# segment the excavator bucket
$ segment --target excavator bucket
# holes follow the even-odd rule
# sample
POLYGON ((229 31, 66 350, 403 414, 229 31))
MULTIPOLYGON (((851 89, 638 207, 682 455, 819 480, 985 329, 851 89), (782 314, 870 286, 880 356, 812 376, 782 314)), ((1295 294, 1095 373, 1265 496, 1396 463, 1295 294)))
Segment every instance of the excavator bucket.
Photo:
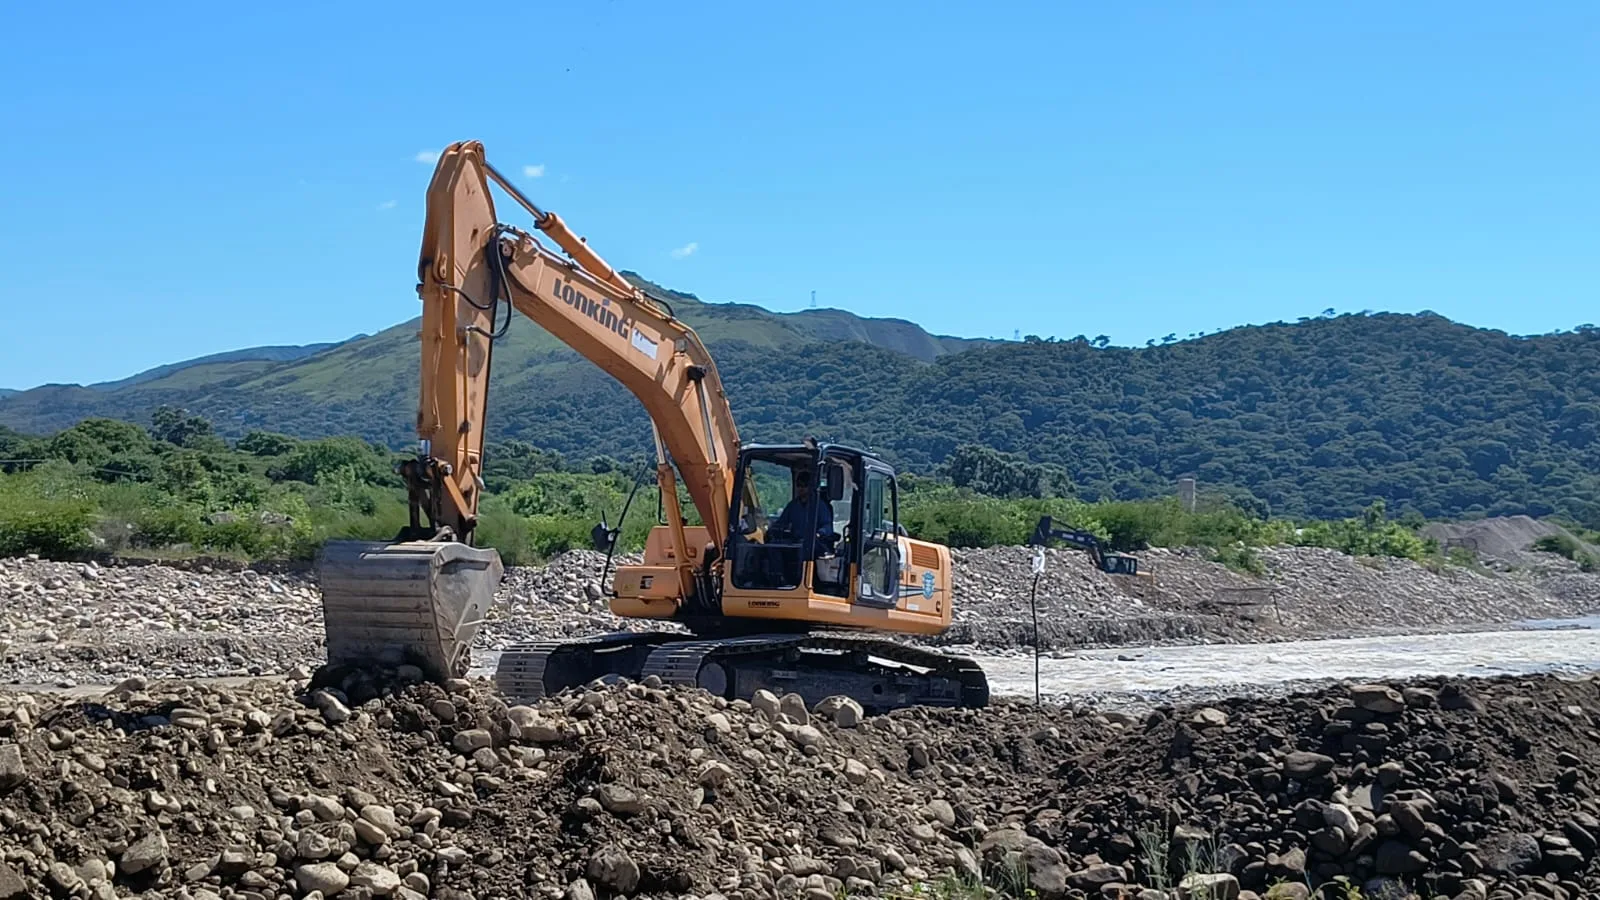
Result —
POLYGON ((407 542, 329 541, 316 561, 323 600, 328 667, 335 669, 416 665, 433 681, 463 676, 469 670, 472 641, 491 605, 504 568, 497 552, 454 542, 407 542))

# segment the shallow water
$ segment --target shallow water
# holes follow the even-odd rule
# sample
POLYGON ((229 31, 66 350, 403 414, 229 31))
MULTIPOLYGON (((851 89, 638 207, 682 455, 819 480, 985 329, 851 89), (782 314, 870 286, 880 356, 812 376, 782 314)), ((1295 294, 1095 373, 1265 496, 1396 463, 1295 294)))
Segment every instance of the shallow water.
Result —
MULTIPOLYGON (((1432 675, 1487 676, 1549 672, 1572 673, 1600 670, 1600 616, 1581 619, 1523 622, 1494 631, 1262 643, 1126 648, 1080 651, 1040 659, 1040 688, 1043 695, 1136 694, 1244 686, 1268 687, 1295 682, 1350 679, 1383 680, 1432 675)), ((992 693, 999 696, 1034 696, 1034 665, 1031 655, 972 654, 988 674, 992 693)), ((499 655, 491 651, 475 655, 476 674, 490 675, 499 655)))

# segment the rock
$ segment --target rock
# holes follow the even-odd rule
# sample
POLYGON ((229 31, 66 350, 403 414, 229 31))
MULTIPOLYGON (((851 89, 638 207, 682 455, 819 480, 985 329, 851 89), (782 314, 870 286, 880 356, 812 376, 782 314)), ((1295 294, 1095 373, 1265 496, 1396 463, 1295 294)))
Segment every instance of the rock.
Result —
POLYGON ((1268 869, 1278 874, 1289 877, 1296 877, 1304 874, 1306 870, 1306 855, 1304 850, 1296 846, 1279 854, 1269 854, 1267 858, 1268 869))
POLYGON ((1594 834, 1573 819, 1568 819, 1562 823, 1562 831, 1572 847, 1585 856, 1593 856, 1600 847, 1594 834))
POLYGON ((1477 714, 1481 714, 1487 710, 1479 699, 1465 691, 1459 684, 1451 683, 1446 685, 1439 691, 1438 700, 1440 709, 1458 711, 1466 711, 1477 714))
POLYGON ((602 808, 614 815, 623 816, 637 815, 645 810, 646 805, 643 799, 634 791, 620 784, 610 783, 599 785, 596 789, 596 797, 602 808))
POLYGON ((957 821, 955 812, 952 806, 946 799, 935 799, 930 801, 922 807, 922 813, 925 818, 931 821, 936 821, 945 827, 950 828, 955 827, 957 821))
POLYGON ((313 703, 321 712, 325 721, 329 724, 341 724, 348 721, 351 716, 351 710, 337 697, 325 690, 320 690, 312 694, 311 699, 313 703))
POLYGON ((630 894, 638 887, 641 874, 638 864, 623 850, 615 845, 606 845, 590 856, 586 869, 586 874, 588 878, 617 893, 630 894))
POLYGON ((1182 900, 1237 900, 1240 894, 1240 885, 1237 878, 1231 874, 1203 874, 1197 873, 1186 876, 1179 884, 1179 895, 1182 900))
POLYGON ((804 725, 795 729, 793 733, 794 740, 800 747, 812 747, 819 746, 824 740, 822 733, 816 727, 809 725, 804 725))
POLYGON ((836 727, 845 728, 856 728, 865 716, 864 710, 860 703, 850 697, 843 695, 834 695, 820 701, 813 710, 815 716, 833 721, 836 727))
POLYGON ((365 887, 378 896, 388 896, 394 894, 402 885, 400 876, 393 871, 372 861, 362 861, 349 874, 348 885, 355 887, 365 887))
POLYGON ((519 729, 530 728, 542 719, 537 710, 525 705, 510 706, 506 711, 507 718, 511 724, 519 729))
POLYGON ((1099 863, 1069 874, 1066 879, 1069 886, 1089 892, 1098 892, 1101 886, 1110 883, 1124 883, 1127 879, 1126 871, 1120 866, 1104 863, 1099 863))
POLYGON ((715 712, 708 714, 705 718, 706 724, 712 728, 715 732, 721 735, 727 735, 732 733, 732 726, 729 720, 725 714, 721 712, 715 712))
POLYGON ((389 834, 377 825, 363 818, 359 818, 353 824, 353 828, 358 838, 369 845, 378 846, 388 843, 389 834))
POLYGON ((562 896, 563 900, 594 900, 594 893, 587 880, 580 877, 567 886, 562 896))
POLYGON ((1350 687, 1350 699, 1358 708, 1379 714, 1391 714, 1403 711, 1406 707, 1405 700, 1400 692, 1386 685, 1376 684, 1363 684, 1350 687))
POLYGON ((751 698, 751 704, 753 708, 764 714, 770 719, 776 719, 780 712, 780 701, 777 695, 766 689, 758 689, 751 698))
POLYGON ((70 866, 63 862, 58 861, 51 864, 48 869, 47 878, 56 888, 63 892, 70 893, 74 892, 83 881, 76 871, 70 866))
POLYGON ((371 823, 381 829, 387 834, 393 836, 399 834, 399 826, 394 811, 389 807, 376 804, 368 804, 361 807, 359 811, 360 818, 371 823))
POLYGON ((1420 840, 1426 830, 1426 822, 1421 805, 1413 800, 1392 804, 1390 808, 1390 814, 1403 833, 1413 841, 1420 840))
POLYGON ((798 725, 804 726, 809 724, 810 716, 803 696, 797 693, 789 693, 780 698, 780 713, 788 718, 798 725))
POLYGON ((459 752, 469 755, 479 749, 492 747, 493 739, 489 731, 482 729, 468 729, 457 733, 452 740, 452 744, 459 752))
POLYGON ((1426 688, 1411 686, 1401 689, 1402 696, 1407 706, 1416 709, 1429 709, 1435 707, 1439 701, 1437 692, 1426 688))
POLYGON ((0 744, 0 790, 11 790, 26 782, 28 778, 28 772, 23 760, 20 749, 15 743, 0 744))
POLYGON ((1374 869, 1381 875, 1404 875, 1422 872, 1428 868, 1428 858, 1399 840, 1389 839, 1378 845, 1375 855, 1374 869))
POLYGON ((702 786, 714 789, 719 788, 733 776, 733 769, 725 763, 714 759, 703 764, 700 768, 697 775, 697 782, 702 786))
POLYGON ((297 859, 315 861, 323 860, 335 855, 333 843, 326 834, 308 828, 301 830, 295 845, 295 854, 297 859))
POLYGON ((12 866, 9 862, 0 861, 0 900, 28 900, 30 893, 28 888, 22 877, 12 866))
POLYGON ((303 799, 302 809, 310 811, 318 822, 335 822, 343 818, 345 811, 342 805, 335 798, 318 795, 310 795, 303 799))
POLYGON ((105 861, 94 857, 89 857, 78 864, 76 871, 80 878, 91 885, 109 879, 108 865, 105 861))
POLYGON ((1192 725, 1202 728, 1225 727, 1229 720, 1226 713, 1213 707, 1205 707, 1195 712, 1189 720, 1192 725))
POLYGON ((119 869, 126 874, 137 874, 164 866, 167 861, 168 844, 163 834, 158 831, 147 834, 136 841, 122 854, 119 863, 119 869))
POLYGON ((1326 824, 1340 831, 1348 839, 1354 837, 1359 830, 1359 824, 1351 810, 1347 807, 1340 804, 1330 804, 1323 809, 1323 817, 1326 824))
POLYGON ((1304 751, 1295 751, 1288 754, 1284 761, 1284 773, 1290 777, 1301 779, 1308 779, 1326 774, 1332 770, 1336 761, 1326 755, 1304 751))
POLYGON ((294 871, 295 880, 302 892, 307 893, 319 891, 327 898, 345 889, 350 883, 350 876, 335 863, 320 862, 298 865, 294 871))
POLYGON ((1311 900, 1311 889, 1304 882, 1286 881, 1271 886, 1264 896, 1266 900, 1311 900))

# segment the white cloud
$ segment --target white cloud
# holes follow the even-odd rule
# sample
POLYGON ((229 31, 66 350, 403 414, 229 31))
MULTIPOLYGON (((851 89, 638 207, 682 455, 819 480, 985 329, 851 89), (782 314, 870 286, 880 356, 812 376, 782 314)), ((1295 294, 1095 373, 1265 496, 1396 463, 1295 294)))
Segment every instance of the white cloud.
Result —
POLYGON ((392 209, 397 206, 397 200, 387 200, 377 205, 377 210, 384 211, 392 209))
POLYGON ((417 162, 427 164, 435 164, 438 160, 440 155, 438 151, 424 150, 416 153, 414 158, 417 162))
POLYGON ((681 259, 693 255, 698 249, 698 243, 692 241, 682 247, 671 250, 671 257, 681 259))
POLYGON ((545 173, 545 164, 539 164, 537 165, 525 165, 522 170, 525 177, 532 178, 537 178, 542 177, 545 173))

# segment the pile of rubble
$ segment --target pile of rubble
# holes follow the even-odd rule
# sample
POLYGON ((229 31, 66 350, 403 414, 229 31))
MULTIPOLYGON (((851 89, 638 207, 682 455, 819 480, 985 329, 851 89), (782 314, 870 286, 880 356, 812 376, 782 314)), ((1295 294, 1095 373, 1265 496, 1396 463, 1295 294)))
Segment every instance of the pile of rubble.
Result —
POLYGON ((1588 615, 1600 609, 1600 574, 1570 572, 1496 572, 1452 565, 1431 568, 1403 558, 1360 558, 1323 548, 1279 547, 1257 550, 1266 574, 1259 577, 1228 569, 1197 549, 1154 549, 1137 554, 1144 577, 1109 575, 1093 567, 1086 553, 1046 550, 1046 574, 1034 584, 1031 547, 954 551, 955 624, 944 640, 988 648, 1025 645, 1032 641, 1030 602, 1036 602, 1044 648, 1347 637, 1420 632, 1588 615))
POLYGON ((603 578, 608 589, 617 566, 642 563, 642 554, 616 555, 607 571, 606 554, 588 550, 573 550, 559 556, 543 567, 508 567, 497 595, 497 602, 487 616, 478 636, 478 646, 496 651, 516 642, 578 636, 603 632, 657 630, 682 630, 677 624, 618 618, 612 614, 601 587, 603 578))
POLYGON ((230 688, 132 679, 95 700, 0 693, 0 897, 303 898, 721 898, 885 896, 984 884, 1006 896, 1063 897, 1343 897, 1352 885, 1374 896, 1493 898, 1590 896, 1600 889, 1599 690, 1593 682, 1535 678, 1349 686, 1278 700, 1243 700, 1129 716, 1060 707, 1002 704, 980 711, 913 709, 873 718, 838 697, 809 710, 792 695, 734 702, 646 683, 591 687, 529 706, 506 707, 483 682, 415 683, 419 672, 400 670, 375 681, 360 676, 322 687, 261 681, 230 688))
MULTIPOLYGON (((1538 576, 1445 567, 1436 572, 1411 561, 1358 559, 1320 548, 1278 548, 1259 551, 1268 573, 1262 579, 1229 570, 1196 551, 1153 550, 1139 555, 1149 578, 1108 575, 1093 568, 1085 553, 1048 549, 1046 573, 1035 586, 1028 547, 954 551, 954 625, 948 632, 927 642, 997 652, 1031 646, 1034 634, 1029 601, 1036 601, 1041 644, 1045 649, 1352 636, 1437 630, 1588 614, 1600 609, 1600 574, 1563 572, 1538 576)), ((156 677, 246 676, 317 665, 323 660, 320 597, 311 571, 280 573, 159 565, 100 566, 29 559, 0 559, 0 683, 107 684, 133 673, 156 677)), ((673 624, 613 617, 599 587, 606 557, 591 551, 572 551, 541 567, 510 567, 477 640, 479 650, 499 650, 515 642, 611 631, 680 628, 673 624)), ((614 559, 613 565, 639 561, 635 554, 614 559)))
POLYGON ((241 676, 284 671, 321 662, 321 599, 314 580, 306 574, 266 574, 252 570, 220 571, 204 565, 189 569, 165 565, 106 566, 27 559, 0 559, 0 682, 45 684, 112 683, 131 674, 164 677, 241 676))

